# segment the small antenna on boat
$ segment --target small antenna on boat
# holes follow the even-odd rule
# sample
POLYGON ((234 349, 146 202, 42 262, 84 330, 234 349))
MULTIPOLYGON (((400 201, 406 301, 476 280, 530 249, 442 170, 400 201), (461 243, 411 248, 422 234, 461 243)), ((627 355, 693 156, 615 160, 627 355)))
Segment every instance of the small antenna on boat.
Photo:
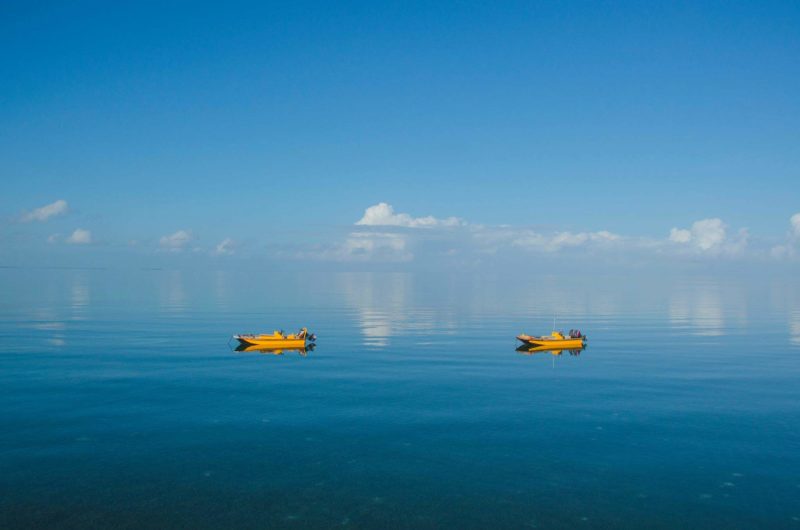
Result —
POLYGON ((556 329, 556 312, 554 311, 553 323, 553 327, 552 330, 555 331, 556 329))

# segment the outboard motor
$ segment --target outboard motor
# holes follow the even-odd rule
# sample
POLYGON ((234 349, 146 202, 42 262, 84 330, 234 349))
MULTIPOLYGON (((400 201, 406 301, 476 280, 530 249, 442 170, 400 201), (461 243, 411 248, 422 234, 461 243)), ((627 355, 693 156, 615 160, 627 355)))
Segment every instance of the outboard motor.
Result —
POLYGON ((311 334, 308 338, 308 341, 313 342, 315 342, 317 337, 316 336, 315 334, 311 334))

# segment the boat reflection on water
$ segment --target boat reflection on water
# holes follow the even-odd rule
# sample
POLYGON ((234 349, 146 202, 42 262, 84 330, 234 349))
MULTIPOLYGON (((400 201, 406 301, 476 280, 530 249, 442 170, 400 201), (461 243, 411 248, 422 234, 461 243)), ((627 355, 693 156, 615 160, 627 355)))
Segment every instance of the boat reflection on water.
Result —
POLYGON ((302 348, 269 348, 257 345, 250 345, 240 344, 233 350, 236 352, 256 352, 264 354, 281 355, 287 352, 297 352, 301 356, 305 357, 310 352, 314 350, 315 344, 312 343, 302 348))
POLYGON ((579 356, 586 347, 567 349, 569 350, 559 349, 553 349, 552 347, 544 346, 533 346, 524 344, 515 349, 517 352, 524 353, 528 355, 533 355, 539 353, 549 353, 554 356, 560 356, 565 350, 572 356, 579 356))

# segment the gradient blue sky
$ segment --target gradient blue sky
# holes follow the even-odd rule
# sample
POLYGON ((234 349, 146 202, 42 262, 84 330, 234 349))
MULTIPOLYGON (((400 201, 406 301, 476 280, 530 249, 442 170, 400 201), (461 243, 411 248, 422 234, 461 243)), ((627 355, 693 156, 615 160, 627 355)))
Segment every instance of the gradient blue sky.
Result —
POLYGON ((162 236, 185 230, 209 248, 226 238, 250 245, 304 241, 318 245, 339 237, 372 206, 384 201, 412 216, 458 217, 473 225, 533 227, 540 231, 609 232, 635 238, 667 238, 672 227, 687 229, 698 219, 721 218, 731 234, 746 227, 753 238, 779 245, 800 202, 800 2, 504 2, 172 3, 148 2, 1 3, 0 8, 0 230, 5 253, 49 248, 46 237, 58 233, 63 241, 76 227, 91 231, 92 241, 114 246, 135 240, 155 247, 162 236), (43 223, 19 223, 20 215, 59 199, 69 202, 69 211, 43 223))

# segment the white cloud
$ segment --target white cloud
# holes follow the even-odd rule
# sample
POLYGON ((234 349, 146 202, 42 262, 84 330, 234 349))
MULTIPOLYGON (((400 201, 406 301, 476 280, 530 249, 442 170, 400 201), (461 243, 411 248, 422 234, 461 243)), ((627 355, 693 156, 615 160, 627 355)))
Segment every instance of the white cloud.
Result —
POLYGON ((230 238, 226 238, 218 244, 215 249, 214 254, 219 255, 229 255, 234 253, 236 245, 234 241, 230 238))
POLYGON ((354 258, 371 258, 378 257, 387 258, 393 260, 404 260, 411 259, 412 255, 408 251, 406 237, 400 234, 388 233, 371 233, 353 232, 348 237, 342 249, 342 255, 354 258))
POLYGON ((793 258, 797 254, 800 249, 800 213, 796 213, 789 218, 789 230, 784 244, 775 246, 770 251, 771 256, 777 259, 793 258))
POLYGON ((466 223, 458 218, 452 217, 441 219, 430 216, 414 218, 405 213, 395 213, 393 208, 389 203, 382 202, 378 204, 367 208, 362 218, 355 225, 370 226, 391 226, 415 228, 452 227, 465 225, 466 223))
POLYGON ((87 230, 78 228, 66 239, 66 242, 72 244, 88 244, 92 242, 91 232, 87 230))
POLYGON ((622 236, 604 230, 598 232, 590 233, 589 236, 592 241, 614 241, 621 240, 622 236))
POLYGON ((622 239, 619 235, 607 231, 574 233, 570 232, 559 232, 552 235, 545 235, 530 230, 521 233, 512 240, 512 245, 518 247, 548 252, 556 252, 564 248, 585 246, 594 244, 595 246, 618 241, 622 239))
POLYGON ((59 239, 60 238, 60 234, 56 233, 55 234, 51 234, 47 239, 47 242, 53 244, 51 243, 56 243, 59 239))
POLYGON ((28 222, 37 221, 42 222, 46 221, 52 217, 64 214, 68 209, 68 205, 66 201, 62 199, 59 199, 52 203, 33 210, 22 215, 21 220, 23 222, 28 222))
POLYGON ((165 249, 176 252, 183 250, 192 239, 191 233, 184 230, 179 230, 170 235, 166 235, 160 238, 160 246, 165 249))
POLYGON ((699 248, 703 250, 708 250, 719 246, 726 240, 726 225, 718 218, 696 221, 692 226, 692 239, 699 248))
POLYGON ((670 232, 669 239, 670 241, 678 243, 689 243, 692 238, 692 234, 690 230, 682 229, 672 228, 670 232))
POLYGON ((800 238, 800 213, 797 213, 790 217, 791 236, 796 238, 800 238))
POLYGON ((406 234, 383 232, 356 231, 350 233, 344 241, 333 245, 301 250, 293 254, 294 258, 346 262, 404 262, 412 260, 414 256, 409 247, 409 239, 406 234))
MULTIPOLYGON (((693 223, 690 229, 684 229, 672 228, 669 237, 669 241, 682 245, 689 245, 704 252, 710 252, 712 253, 721 251, 726 241, 726 232, 727 226, 718 218, 711 218, 697 221, 693 223)), ((746 233, 739 233, 743 236, 746 241, 746 233)))

